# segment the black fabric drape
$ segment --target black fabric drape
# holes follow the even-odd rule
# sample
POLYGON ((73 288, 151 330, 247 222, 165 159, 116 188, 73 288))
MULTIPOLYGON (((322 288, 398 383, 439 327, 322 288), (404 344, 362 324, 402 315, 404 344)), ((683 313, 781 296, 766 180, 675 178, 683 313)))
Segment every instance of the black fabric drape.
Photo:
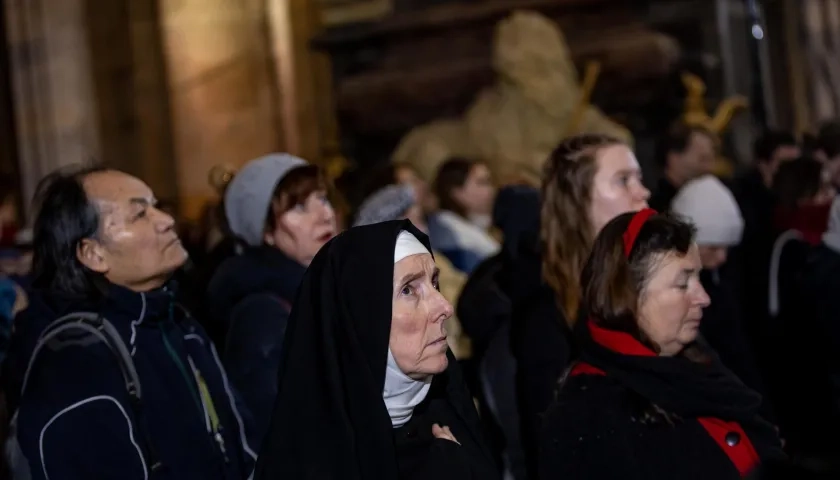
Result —
MULTIPOLYGON (((391 421, 382 399, 392 313, 393 253, 399 232, 406 229, 431 250, 428 238, 406 220, 388 222, 352 228, 333 239, 316 255, 305 274, 290 316, 279 373, 279 391, 269 432, 261 451, 255 474, 257 480, 298 479, 393 480, 399 477, 391 421)), ((478 419, 462 381, 447 383, 447 399, 475 437, 479 437, 478 419)), ((444 374, 449 379, 461 378, 454 360, 450 355, 449 367, 444 374)))

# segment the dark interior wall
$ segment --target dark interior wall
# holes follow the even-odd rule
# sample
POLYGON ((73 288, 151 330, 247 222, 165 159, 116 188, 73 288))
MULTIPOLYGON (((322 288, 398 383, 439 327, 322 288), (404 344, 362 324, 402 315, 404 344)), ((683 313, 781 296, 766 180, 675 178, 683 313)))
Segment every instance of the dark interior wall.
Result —
POLYGON ((137 176, 148 183, 159 198, 175 202, 178 197, 165 65, 161 42, 157 0, 85 0, 87 28, 97 105, 103 161, 137 176))
MULTIPOLYGON (((5 5, 0 2, 0 175, 15 181, 19 180, 18 156, 16 140, 16 134, 13 101, 13 88, 11 81, 9 54, 8 50, 9 46, 6 27, 5 5)), ((22 207, 23 201, 18 190, 18 205, 22 207)), ((24 213, 20 210, 19 214, 24 213)))

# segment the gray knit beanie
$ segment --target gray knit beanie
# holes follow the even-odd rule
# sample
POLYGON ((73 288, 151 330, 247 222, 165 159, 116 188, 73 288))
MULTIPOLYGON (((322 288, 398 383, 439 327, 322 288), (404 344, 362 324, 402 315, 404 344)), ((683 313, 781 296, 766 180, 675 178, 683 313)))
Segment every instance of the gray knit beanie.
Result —
POLYGON ((224 205, 226 218, 231 232, 247 244, 251 246, 260 246, 263 242, 265 224, 274 191, 277 185, 291 170, 309 164, 305 160, 289 154, 281 153, 272 153, 249 162, 238 171, 227 187, 224 196, 224 205))
POLYGON ((406 212, 415 204, 416 200, 413 189, 408 185, 397 184, 399 185, 389 185, 377 191, 371 195, 362 203, 357 214, 354 226, 359 226, 399 219, 405 216, 406 212))

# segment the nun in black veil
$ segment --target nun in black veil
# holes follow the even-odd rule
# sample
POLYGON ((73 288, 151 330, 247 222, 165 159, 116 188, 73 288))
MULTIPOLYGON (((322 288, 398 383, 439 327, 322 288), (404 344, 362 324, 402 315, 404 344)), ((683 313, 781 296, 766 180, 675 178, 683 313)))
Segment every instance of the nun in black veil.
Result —
POLYGON ((448 351, 444 321, 453 314, 453 308, 437 290, 437 272, 427 237, 405 219, 353 228, 335 238, 321 249, 310 265, 301 284, 287 327, 278 395, 270 428, 259 458, 254 478, 258 480, 302 479, 383 480, 424 479, 497 479, 499 474, 481 432, 476 411, 453 356, 448 351))

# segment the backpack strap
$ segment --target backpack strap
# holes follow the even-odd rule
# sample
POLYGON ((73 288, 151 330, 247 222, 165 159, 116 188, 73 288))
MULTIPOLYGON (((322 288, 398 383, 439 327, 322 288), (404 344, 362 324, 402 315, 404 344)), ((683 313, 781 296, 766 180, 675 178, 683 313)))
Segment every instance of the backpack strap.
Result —
POLYGON ((135 364, 125 343, 112 323, 97 313, 87 312, 75 312, 56 319, 45 328, 34 348, 25 372, 19 397, 23 397, 40 352, 46 346, 58 350, 66 346, 75 345, 85 346, 100 342, 105 344, 116 359, 124 380, 126 390, 129 396, 131 407, 137 420, 135 425, 140 434, 143 453, 152 474, 163 466, 154 450, 142 413, 142 388, 135 364), (72 332, 85 334, 68 339, 59 339, 59 335, 66 335, 72 332))

